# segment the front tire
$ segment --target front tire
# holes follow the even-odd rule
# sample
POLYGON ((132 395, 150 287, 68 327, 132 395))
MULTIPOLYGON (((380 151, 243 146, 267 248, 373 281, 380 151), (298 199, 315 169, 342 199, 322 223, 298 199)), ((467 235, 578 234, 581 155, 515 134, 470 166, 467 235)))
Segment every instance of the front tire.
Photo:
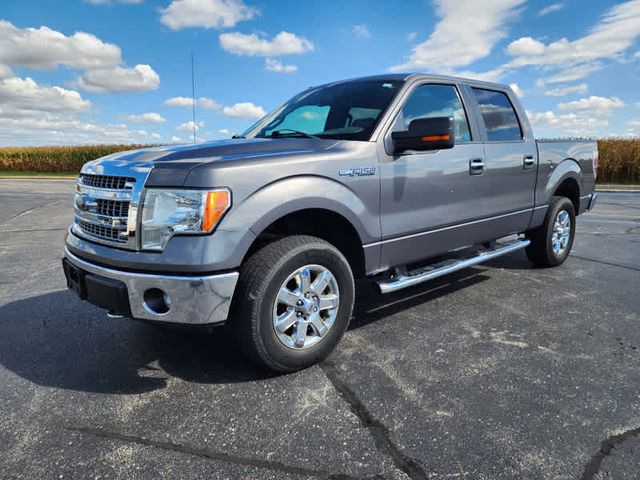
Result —
POLYGON ((526 253, 529 260, 536 265, 543 267, 551 267, 560 265, 568 258, 574 240, 576 225, 575 209, 570 199, 559 196, 553 196, 543 225, 526 233, 527 238, 532 242, 526 249, 526 253))
POLYGON ((354 303, 354 279, 348 261, 334 246, 318 238, 307 236, 290 236, 270 243, 252 255, 241 267, 238 285, 232 304, 233 321, 240 346, 244 353, 263 367, 278 372, 292 372, 308 367, 319 362, 331 353, 342 337, 349 323, 354 303))

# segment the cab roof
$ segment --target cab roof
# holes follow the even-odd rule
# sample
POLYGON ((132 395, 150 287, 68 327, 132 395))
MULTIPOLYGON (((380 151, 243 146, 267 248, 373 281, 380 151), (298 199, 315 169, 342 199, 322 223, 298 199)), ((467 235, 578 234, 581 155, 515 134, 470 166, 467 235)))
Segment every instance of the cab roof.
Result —
POLYGON ((447 83, 462 83, 477 86, 489 87, 495 89, 505 89, 510 87, 503 84, 462 77, 421 73, 395 73, 391 74, 386 74, 358 77, 331 82, 324 85, 329 85, 352 82, 371 81, 385 82, 402 81, 404 82, 415 79, 419 80, 432 81, 447 83))

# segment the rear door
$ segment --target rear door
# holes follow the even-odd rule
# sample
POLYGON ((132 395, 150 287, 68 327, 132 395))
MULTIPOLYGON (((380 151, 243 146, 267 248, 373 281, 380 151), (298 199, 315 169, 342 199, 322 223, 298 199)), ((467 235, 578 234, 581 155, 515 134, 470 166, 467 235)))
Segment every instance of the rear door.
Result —
POLYGON ((483 200, 487 209, 496 219, 493 223, 496 237, 523 231, 528 226, 533 206, 537 171, 537 152, 535 142, 527 124, 519 120, 519 114, 524 116, 524 112, 517 112, 517 102, 509 97, 510 92, 472 86, 466 88, 466 93, 471 97, 483 140, 485 163, 485 180, 492 193, 483 200))

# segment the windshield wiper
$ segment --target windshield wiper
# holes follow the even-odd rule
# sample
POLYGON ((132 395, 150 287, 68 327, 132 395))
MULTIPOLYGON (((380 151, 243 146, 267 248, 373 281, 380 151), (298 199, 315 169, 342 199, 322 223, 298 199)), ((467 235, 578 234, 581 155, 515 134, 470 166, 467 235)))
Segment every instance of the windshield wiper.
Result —
POLYGON ((279 129, 281 130, 276 130, 271 133, 270 137, 276 137, 293 136, 295 135, 307 138, 319 139, 320 137, 300 131, 292 129, 279 129))

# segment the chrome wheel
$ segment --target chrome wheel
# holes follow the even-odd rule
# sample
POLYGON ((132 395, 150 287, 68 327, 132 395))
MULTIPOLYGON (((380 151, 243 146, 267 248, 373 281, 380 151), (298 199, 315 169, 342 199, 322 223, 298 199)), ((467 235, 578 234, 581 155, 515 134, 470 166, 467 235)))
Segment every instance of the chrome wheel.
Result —
POLYGON ((308 348, 318 343, 331 329, 337 316, 340 299, 338 285, 334 275, 327 268, 320 265, 313 264, 303 266, 292 273, 279 288, 273 309, 273 328, 280 342, 291 349, 300 350, 308 348))
POLYGON ((569 213, 565 210, 561 210, 557 215, 553 225, 553 229, 551 241, 552 241, 552 249, 555 255, 557 256, 563 253, 566 249, 570 240, 571 230, 571 221, 569 213))

